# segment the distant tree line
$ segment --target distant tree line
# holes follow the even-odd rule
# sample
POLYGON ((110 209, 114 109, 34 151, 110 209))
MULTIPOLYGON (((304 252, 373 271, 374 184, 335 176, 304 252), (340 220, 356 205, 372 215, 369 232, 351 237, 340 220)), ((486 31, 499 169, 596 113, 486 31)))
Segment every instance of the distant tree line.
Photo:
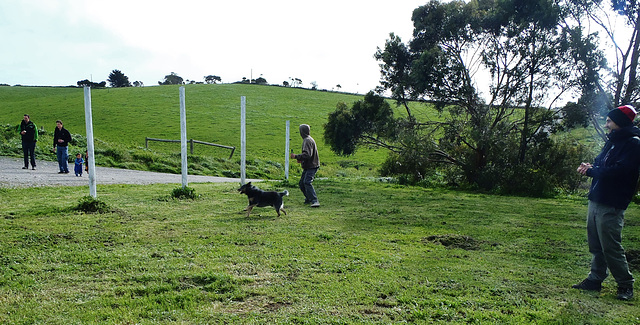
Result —
POLYGON ((83 87, 98 88, 102 88, 106 87, 106 81, 104 81, 97 83, 91 81, 87 79, 76 82, 78 86, 79 87, 83 87))
MULTIPOLYGON (((144 87, 144 83, 141 81, 130 82, 128 77, 121 70, 113 69, 106 80, 98 83, 93 82, 87 79, 78 81, 77 83, 78 87, 82 87, 87 86, 93 88, 102 88, 106 87, 108 82, 109 86, 113 88, 130 87, 144 87)), ((169 75, 165 75, 162 81, 158 81, 158 85, 173 85, 196 84, 213 84, 222 83, 222 78, 217 75, 207 75, 203 77, 204 82, 193 80, 186 80, 173 71, 169 75)), ((261 76, 255 79, 249 79, 245 77, 234 83, 247 84, 268 85, 268 81, 263 77, 261 76)), ((288 87, 302 87, 303 84, 301 79, 292 77, 288 81, 284 81, 281 86, 288 87)), ((311 84, 311 89, 316 90, 318 89, 317 82, 313 81, 311 84)), ((340 89, 342 85, 338 84, 335 88, 340 89)))
MULTIPOLYGON (((105 88, 108 82, 110 87, 114 88, 129 87, 144 87, 144 83, 141 81, 130 82, 128 77, 120 70, 114 68, 109 75, 107 81, 97 82, 99 83, 93 82, 87 79, 78 81, 77 83, 78 87, 105 88)), ((172 71, 170 74, 165 76, 163 80, 158 82, 159 85, 180 85, 185 84, 185 80, 176 73, 172 71)), ((204 84, 215 84, 222 81, 221 77, 214 75, 208 75, 204 77, 204 84)), ((203 83, 203 82, 198 82, 191 80, 187 80, 186 83, 203 83)))

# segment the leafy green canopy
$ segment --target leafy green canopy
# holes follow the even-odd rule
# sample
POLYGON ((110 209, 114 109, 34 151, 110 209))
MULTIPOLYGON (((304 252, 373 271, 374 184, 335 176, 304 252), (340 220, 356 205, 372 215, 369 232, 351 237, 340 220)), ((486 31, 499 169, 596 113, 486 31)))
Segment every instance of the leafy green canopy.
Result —
POLYGON ((341 102, 337 104, 337 110, 329 114, 327 123, 324 126, 324 135, 326 143, 330 145, 332 151, 342 155, 349 155, 354 153, 358 144, 366 144, 384 146, 384 142, 380 138, 393 138, 395 129, 392 109, 385 99, 376 95, 372 92, 368 92, 365 96, 364 100, 355 102, 352 108, 348 109, 346 104, 341 102))
POLYGON ((551 138, 561 117, 553 107, 560 95, 581 89, 601 62, 597 60, 587 60, 579 54, 592 39, 577 32, 566 24, 565 10, 557 2, 546 0, 522 1, 454 1, 443 3, 434 0, 414 10, 412 18, 414 25, 413 39, 406 43, 393 34, 375 56, 380 62, 382 77, 380 91, 389 91, 398 104, 406 107, 408 118, 393 120, 392 115, 359 114, 360 107, 372 100, 355 103, 350 112, 342 105, 331 115, 325 128, 328 140, 335 152, 346 154, 354 152, 357 145, 374 145, 390 149, 391 154, 385 170, 393 174, 407 174, 415 181, 420 181, 439 168, 445 168, 451 182, 468 184, 486 189, 537 195, 547 194, 557 187, 574 188, 578 182, 567 166, 573 166, 583 158, 584 150, 561 151, 567 145, 558 143, 551 138), (413 114, 407 103, 412 100, 428 100, 442 116, 438 121, 430 121, 413 114), (529 179, 541 184, 513 186, 512 181, 516 175, 521 179, 529 179), (380 123, 384 128, 368 127, 380 123), (547 164, 551 159, 560 166, 547 164))

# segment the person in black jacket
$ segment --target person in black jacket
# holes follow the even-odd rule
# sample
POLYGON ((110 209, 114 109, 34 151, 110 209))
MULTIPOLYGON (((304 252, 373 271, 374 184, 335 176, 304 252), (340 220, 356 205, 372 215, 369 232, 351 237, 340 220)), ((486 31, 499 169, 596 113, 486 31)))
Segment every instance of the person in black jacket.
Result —
POLYGON ((24 167, 21 169, 28 169, 30 160, 33 171, 36 169, 35 154, 35 148, 38 138, 38 134, 36 125, 30 120, 30 116, 27 114, 25 114, 21 123, 20 128, 20 132, 22 140, 22 145, 24 156, 24 167))
POLYGON ((601 152, 595 159, 593 164, 583 163, 578 167, 578 173, 593 178, 588 197, 589 201, 587 219, 587 233, 589 250, 592 255, 591 269, 587 278, 580 283, 571 287, 578 289, 600 291, 602 287, 602 283, 610 271, 618 286, 617 299, 630 301, 633 297, 633 289, 634 279, 629 269, 624 249, 621 243, 625 211, 636 193, 639 175, 640 163, 640 129, 632 125, 637 112, 631 105, 625 105, 612 110, 608 113, 605 126, 610 131, 608 139, 601 152))
POLYGON ((68 144, 71 140, 71 136, 68 130, 65 129, 61 120, 56 120, 56 128, 54 132, 53 148, 57 154, 57 158, 59 166, 59 174, 65 174, 69 173, 68 166, 68 144))

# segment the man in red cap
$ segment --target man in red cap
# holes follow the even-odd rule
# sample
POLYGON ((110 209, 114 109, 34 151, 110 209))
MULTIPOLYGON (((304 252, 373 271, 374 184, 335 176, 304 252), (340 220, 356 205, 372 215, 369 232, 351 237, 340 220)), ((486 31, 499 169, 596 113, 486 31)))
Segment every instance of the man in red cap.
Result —
POLYGON ((629 270, 624 248, 621 244, 621 236, 624 220, 624 213, 636 192, 636 187, 638 182, 640 163, 640 130, 632 124, 637 113, 633 106, 625 105, 612 110, 608 113, 605 126, 610 131, 608 139, 601 152, 595 159, 593 164, 583 163, 578 167, 578 173, 592 178, 588 199, 587 231, 589 250, 592 255, 591 269, 587 278, 580 283, 571 287, 578 289, 600 291, 602 287, 602 283, 610 271, 618 286, 617 299, 630 301, 633 297, 633 287, 634 279, 629 270))

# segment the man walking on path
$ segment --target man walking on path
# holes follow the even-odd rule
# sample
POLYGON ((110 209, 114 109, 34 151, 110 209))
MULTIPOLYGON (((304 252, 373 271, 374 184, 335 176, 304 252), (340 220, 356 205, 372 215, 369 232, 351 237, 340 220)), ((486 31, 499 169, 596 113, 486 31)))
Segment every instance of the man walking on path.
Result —
POLYGON ((56 120, 56 128, 54 134, 53 147, 57 154, 57 159, 59 167, 59 174, 65 174, 69 173, 68 164, 68 144, 71 140, 71 136, 68 130, 65 129, 61 120, 56 120))
POLYGON ((310 135, 310 126, 306 124, 301 124, 299 127, 300 134, 303 139, 302 152, 301 154, 297 154, 291 153, 290 157, 295 159, 300 163, 303 170, 299 183, 299 187, 305 197, 305 204, 310 204, 311 207, 319 207, 320 205, 314 188, 312 183, 320 165, 317 148, 315 141, 310 135))
POLYGON ((36 143, 38 139, 38 134, 36 125, 30 120, 30 116, 27 114, 25 114, 21 122, 20 127, 20 132, 22 139, 22 146, 24 157, 24 166, 22 169, 29 169, 29 161, 34 171, 36 168, 35 155, 35 151, 36 143))
POLYGON ((588 163, 582 163, 577 170, 580 174, 592 177, 592 181, 588 197, 587 233, 589 250, 592 255, 591 270, 587 278, 580 283, 571 287, 578 289, 600 291, 602 287, 602 283, 610 271, 618 286, 617 299, 630 301, 633 297, 633 290, 634 278, 630 272, 624 249, 621 243, 622 238, 621 234, 624 222, 624 213, 636 192, 639 175, 640 161, 640 129, 632 125, 637 112, 631 105, 625 105, 612 110, 608 113, 605 126, 610 131, 608 139, 601 152, 595 159, 593 165, 588 163))

